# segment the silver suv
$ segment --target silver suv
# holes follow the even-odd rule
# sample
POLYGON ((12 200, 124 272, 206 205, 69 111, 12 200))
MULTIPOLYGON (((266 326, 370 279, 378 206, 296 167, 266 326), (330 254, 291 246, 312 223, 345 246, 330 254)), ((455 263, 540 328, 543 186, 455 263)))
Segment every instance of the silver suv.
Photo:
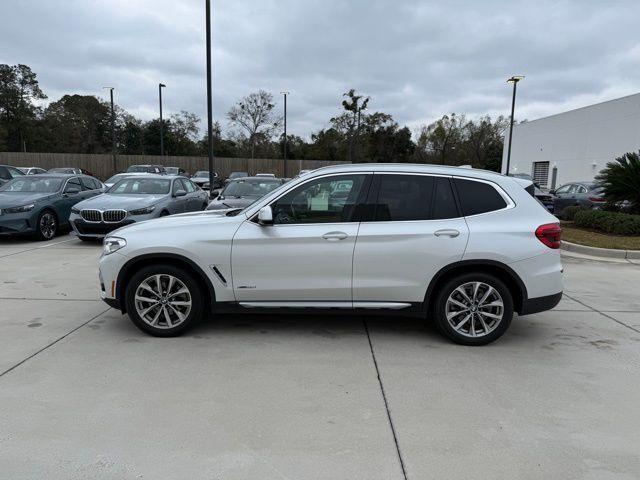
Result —
POLYGON ((231 210, 223 216, 202 213, 179 215, 137 224, 116 231, 106 238, 99 269, 103 300, 124 312, 142 330, 156 336, 176 336, 206 313, 263 310, 282 312, 359 312, 386 311, 432 319, 443 333, 460 344, 479 345, 498 339, 508 328, 514 312, 523 315, 554 308, 562 296, 561 262, 559 252, 561 230, 555 218, 532 196, 531 182, 482 171, 462 168, 399 164, 359 164, 321 168, 289 182, 244 209, 231 210))

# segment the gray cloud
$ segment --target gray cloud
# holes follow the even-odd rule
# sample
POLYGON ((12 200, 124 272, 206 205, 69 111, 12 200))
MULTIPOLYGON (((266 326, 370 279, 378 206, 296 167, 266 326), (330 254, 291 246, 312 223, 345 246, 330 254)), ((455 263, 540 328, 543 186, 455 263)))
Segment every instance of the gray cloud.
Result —
MULTIPOLYGON (((289 131, 305 136, 327 125, 328 119, 339 111, 340 94, 352 87, 372 97, 370 108, 391 113, 400 122, 414 128, 452 111, 470 116, 508 114, 510 90, 504 79, 515 73, 528 76, 520 85, 517 117, 530 119, 639 91, 640 80, 640 42, 637 37, 636 19, 640 17, 640 3, 632 1, 600 2, 591 1, 539 2, 494 1, 438 2, 399 0, 213 0, 214 87, 214 116, 225 124, 224 114, 236 99, 260 87, 274 93, 290 90, 289 131)), ((8 0, 0 3, 2 21, 0 63, 28 63, 38 74, 43 88, 52 101, 69 92, 103 95, 102 85, 116 85, 116 102, 129 111, 147 120, 157 115, 157 82, 166 83, 165 108, 169 113, 189 109, 204 118, 206 110, 204 56, 204 0, 98 0, 92 1, 8 0)))

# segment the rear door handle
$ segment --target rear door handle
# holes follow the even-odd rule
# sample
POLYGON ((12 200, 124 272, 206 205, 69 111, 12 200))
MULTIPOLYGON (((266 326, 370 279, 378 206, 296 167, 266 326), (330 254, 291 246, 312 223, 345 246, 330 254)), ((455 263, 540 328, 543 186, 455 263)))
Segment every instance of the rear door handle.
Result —
POLYGON ((443 229, 435 232, 434 231, 434 235, 438 237, 443 236, 451 237, 453 238, 459 236, 460 232, 458 230, 452 229, 443 229))
POLYGON ((342 240, 347 238, 348 236, 346 233, 338 231, 333 231, 331 232, 326 233, 321 237, 324 239, 330 241, 337 241, 342 240))

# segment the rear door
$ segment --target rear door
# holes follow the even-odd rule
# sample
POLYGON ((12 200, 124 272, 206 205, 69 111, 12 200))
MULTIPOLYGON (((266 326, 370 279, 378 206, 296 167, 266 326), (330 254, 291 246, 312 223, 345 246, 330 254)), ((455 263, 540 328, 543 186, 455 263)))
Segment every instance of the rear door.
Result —
POLYGON ((435 273, 448 264, 461 260, 464 253, 469 233, 466 223, 459 212, 449 177, 407 173, 377 173, 367 203, 370 219, 361 222, 354 251, 353 272, 353 295, 354 307, 376 306, 370 302, 394 302, 398 308, 423 302, 428 284, 435 273))

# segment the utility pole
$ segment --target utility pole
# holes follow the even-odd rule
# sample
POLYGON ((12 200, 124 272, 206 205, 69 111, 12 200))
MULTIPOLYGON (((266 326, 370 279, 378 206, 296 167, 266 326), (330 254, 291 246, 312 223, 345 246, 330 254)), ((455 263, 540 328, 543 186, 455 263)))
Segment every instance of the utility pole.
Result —
POLYGON ((115 120, 114 97, 114 87, 102 87, 105 89, 109 89, 110 91, 111 118, 111 124, 112 146, 113 173, 115 174, 118 172, 117 168, 116 145, 115 120))
POLYGON ((287 161, 288 157, 287 152, 287 141, 288 143, 287 134, 287 97, 289 93, 288 91, 284 91, 280 93, 284 95, 284 143, 283 154, 284 166, 283 164, 284 170, 284 177, 287 178, 287 161))
POLYGON ((505 174, 509 177, 511 149, 514 120, 515 103, 517 83, 521 80, 525 78, 524 76, 513 76, 507 80, 507 83, 513 83, 513 89, 511 111, 510 125, 508 146, 507 157, 506 170, 505 174))
POLYGON ((163 156, 164 154, 164 147, 163 128, 163 124, 162 101, 162 88, 166 87, 167 86, 159 82, 159 88, 158 86, 159 94, 159 102, 160 124, 160 155, 163 156))
POLYGON ((206 0, 206 49, 207 89, 207 95, 208 149, 209 188, 209 194, 210 198, 213 198, 214 183, 214 172, 213 135, 213 123, 212 100, 212 83, 211 60, 211 21, 210 23, 211 9, 210 0, 206 0))

